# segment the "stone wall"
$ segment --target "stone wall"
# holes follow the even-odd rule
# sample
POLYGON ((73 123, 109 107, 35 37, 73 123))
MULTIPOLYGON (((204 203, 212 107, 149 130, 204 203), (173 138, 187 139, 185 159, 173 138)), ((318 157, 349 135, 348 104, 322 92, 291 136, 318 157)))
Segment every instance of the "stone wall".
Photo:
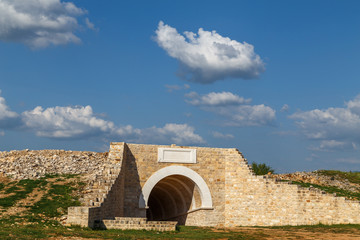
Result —
MULTIPOLYGON (((197 172, 203 178, 210 189, 212 196, 213 206, 213 210, 201 210, 189 213, 186 217, 186 224, 193 223, 197 223, 194 225, 207 226, 224 226, 225 220, 225 157, 229 150, 228 149, 214 148, 188 147, 184 147, 172 146, 172 148, 193 149, 197 150, 197 164, 185 163, 158 163, 158 148, 166 148, 170 146, 131 144, 127 144, 129 149, 127 156, 127 164, 125 182, 125 205, 128 212, 126 212, 127 216, 138 216, 139 212, 138 205, 141 189, 152 174, 165 167, 172 166, 183 166, 191 169, 197 172), (203 221, 198 221, 198 217, 203 211, 206 216, 203 221)), ((190 205, 190 210, 193 208, 190 205)))
POLYGON ((119 217, 115 217, 115 219, 113 220, 103 220, 101 224, 99 224, 99 228, 110 229, 120 229, 125 230, 129 229, 138 230, 146 230, 167 231, 175 231, 176 229, 177 222, 173 221, 147 221, 146 218, 139 218, 119 217))
POLYGON ((254 176, 250 170, 236 154, 229 155, 226 158, 226 226, 236 226, 240 225, 247 226, 301 225, 324 224, 337 224, 360 223, 360 202, 348 200, 342 197, 336 197, 316 189, 302 187, 284 182, 279 182, 273 179, 262 176, 254 176))
POLYGON ((186 225, 192 225, 226 227, 242 225, 246 226, 261 225, 261 226, 315 224, 322 223, 326 224, 351 223, 360 223, 360 204, 356 201, 352 201, 313 189, 305 188, 254 175, 241 153, 234 149, 187 147, 171 146, 175 148, 189 148, 197 150, 197 164, 157 163, 157 149, 166 146, 150 145, 128 144, 127 163, 125 182, 125 206, 127 207, 129 216, 134 216, 138 214, 137 204, 141 189, 152 174, 162 168, 172 165, 182 165, 199 173, 206 182, 211 192, 213 200, 213 210, 189 211, 186 217, 186 225))

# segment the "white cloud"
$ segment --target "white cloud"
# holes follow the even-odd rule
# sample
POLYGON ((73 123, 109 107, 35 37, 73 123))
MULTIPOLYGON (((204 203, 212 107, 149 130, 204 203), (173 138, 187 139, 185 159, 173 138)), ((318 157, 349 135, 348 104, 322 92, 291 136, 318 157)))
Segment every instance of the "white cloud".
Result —
POLYGON ((212 92, 208 94, 204 95, 200 95, 196 92, 192 92, 184 96, 186 97, 185 101, 192 105, 200 107, 203 111, 213 112, 224 117, 225 117, 225 125, 232 126, 254 126, 273 125, 275 120, 275 110, 263 104, 257 105, 250 105, 252 99, 245 99, 235 94, 228 92, 222 92, 218 93, 212 92))
POLYGON ((226 139, 232 139, 235 137, 231 134, 225 134, 215 131, 212 132, 213 137, 217 138, 226 139))
POLYGON ((226 116, 230 119, 227 123, 227 125, 232 126, 257 126, 274 125, 275 117, 275 111, 270 107, 264 105, 263 103, 259 105, 246 105, 234 107, 220 108, 219 110, 219 114, 226 116))
POLYGON ((95 25, 87 18, 85 18, 85 22, 87 27, 92 30, 97 30, 99 29, 95 28, 95 25))
POLYGON ((237 105, 241 104, 250 103, 252 99, 244 99, 244 98, 230 92, 212 92, 205 95, 200 96, 197 92, 191 92, 185 95, 188 99, 186 101, 191 104, 197 106, 218 106, 237 105))
MULTIPOLYGON (((18 116, 18 114, 9 110, 9 107, 7 106, 5 98, 4 98, 0 96, 0 120, 6 119, 9 118, 14 118, 18 116)), ((1 95, 1 91, 0 89, 0 93, 1 95)))
MULTIPOLYGON (((10 110, 6 103, 5 98, 4 98, 0 96, 0 128, 8 128, 13 127, 19 123, 18 120, 19 115, 17 113, 10 110)), ((1 91, 0 89, 0 93, 1 95, 1 91)))
POLYGON ((92 136, 103 133, 110 133, 117 130, 112 122, 104 120, 95 116, 91 107, 92 106, 66 107, 59 107, 59 106, 43 109, 40 105, 32 110, 23 112, 22 117, 25 126, 35 132, 37 136, 53 138, 82 138, 88 136, 92 136))
POLYGON ((329 152, 334 151, 338 151, 353 150, 357 148, 356 144, 355 143, 345 142, 333 140, 324 140, 322 141, 321 141, 319 146, 317 147, 312 147, 309 149, 316 151, 324 151, 329 152))
POLYGON ((186 124, 168 123, 161 127, 154 126, 149 128, 138 129, 130 125, 121 126, 117 126, 111 121, 103 119, 104 114, 95 114, 91 106, 69 106, 65 107, 59 106, 45 108, 38 106, 31 110, 25 111, 20 115, 14 112, 10 111, 4 98, 0 96, 0 137, 5 134, 1 129, 15 129, 19 131, 25 131, 34 132, 37 136, 56 139, 85 139, 92 138, 109 141, 122 141, 142 143, 165 144, 175 143, 176 144, 202 144, 206 142, 201 136, 195 133, 195 128, 186 124))
POLYGON ((60 0, 0 0, 0 40, 10 42, 21 42, 33 48, 43 48, 49 46, 50 44, 57 45, 71 43, 78 43, 82 41, 73 33, 80 27, 76 17, 84 15, 87 11, 77 7, 71 2, 63 2, 60 0))
POLYGON ((167 25, 160 21, 156 33, 155 39, 160 47, 164 49, 170 56, 178 60, 180 64, 179 75, 182 78, 189 81, 201 83, 210 83, 227 78, 236 78, 249 79, 258 77, 265 69, 264 64, 259 56, 254 51, 254 46, 245 42, 241 43, 222 36, 215 31, 204 31, 201 27, 197 34, 190 32, 184 32, 184 35, 179 34, 176 29, 167 25))
POLYGON ((142 143, 161 143, 165 144, 172 143, 180 144, 205 143, 202 137, 194 133, 195 129, 187 124, 179 124, 169 123, 160 128, 156 127, 141 129, 137 129, 130 125, 119 127, 115 126, 113 122, 102 119, 93 113, 91 106, 63 107, 56 107, 44 109, 39 106, 30 111, 26 111, 22 113, 22 119, 24 124, 29 131, 34 131, 37 136, 43 137, 63 139, 77 139, 93 137, 101 138, 106 137, 109 139, 118 139, 122 141, 126 141, 142 143))
POLYGON ((302 131, 305 136, 310 139, 321 140, 322 141, 323 148, 332 147, 336 148, 343 147, 356 149, 356 144, 360 144, 360 95, 355 98, 355 99, 345 103, 345 107, 341 108, 330 108, 323 110, 315 109, 310 111, 298 112, 289 116, 290 118, 295 120, 297 125, 302 131))

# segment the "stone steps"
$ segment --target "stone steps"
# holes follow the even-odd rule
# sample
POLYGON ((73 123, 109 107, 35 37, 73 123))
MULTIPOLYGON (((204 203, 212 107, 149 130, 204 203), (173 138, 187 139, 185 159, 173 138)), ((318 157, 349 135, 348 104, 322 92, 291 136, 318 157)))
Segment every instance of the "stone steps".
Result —
POLYGON ((108 194, 120 173, 122 167, 117 164, 119 163, 106 163, 103 167, 101 172, 99 175, 95 176, 95 178, 92 182, 90 188, 88 188, 92 191, 89 193, 82 199, 81 200, 85 206, 95 207, 99 207, 105 200, 108 194))
POLYGON ((129 229, 144 230, 165 231, 175 231, 176 229, 177 222, 175 221, 147 221, 146 218, 140 218, 120 217, 116 217, 115 220, 104 219, 99 227, 107 229, 120 229, 124 230, 129 229))

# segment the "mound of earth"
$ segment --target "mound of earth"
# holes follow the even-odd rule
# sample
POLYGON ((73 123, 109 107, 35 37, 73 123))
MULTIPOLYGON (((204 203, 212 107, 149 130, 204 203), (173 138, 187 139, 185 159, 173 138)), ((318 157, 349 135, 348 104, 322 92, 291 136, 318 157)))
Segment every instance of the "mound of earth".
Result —
POLYGON ((349 198, 349 199, 360 200, 360 172, 346 172, 331 170, 317 170, 319 171, 307 172, 298 172, 282 174, 275 174, 271 175, 271 177, 281 181, 287 181, 307 187, 312 187, 319 188, 327 192, 332 193, 349 198))

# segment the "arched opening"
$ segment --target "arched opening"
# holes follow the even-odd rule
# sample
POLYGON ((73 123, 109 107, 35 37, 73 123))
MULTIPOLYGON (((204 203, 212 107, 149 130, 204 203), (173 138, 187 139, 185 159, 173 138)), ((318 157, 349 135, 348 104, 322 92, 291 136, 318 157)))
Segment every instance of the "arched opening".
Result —
POLYGON ((147 180, 142 189, 142 192, 139 198, 139 209, 146 209, 146 216, 148 220, 166 220, 177 221, 181 225, 185 224, 188 213, 194 211, 202 209, 212 209, 212 200, 210 192, 206 183, 200 175, 194 171, 184 166, 171 166, 160 169, 156 172, 147 180))
POLYGON ((178 221, 179 224, 184 225, 186 221, 186 217, 189 210, 196 208, 196 198, 199 198, 199 194, 197 194, 197 190, 195 187, 195 183, 190 179, 184 176, 178 175, 171 175, 160 180, 154 187, 151 192, 148 200, 147 217, 148 220, 165 220, 178 221))

